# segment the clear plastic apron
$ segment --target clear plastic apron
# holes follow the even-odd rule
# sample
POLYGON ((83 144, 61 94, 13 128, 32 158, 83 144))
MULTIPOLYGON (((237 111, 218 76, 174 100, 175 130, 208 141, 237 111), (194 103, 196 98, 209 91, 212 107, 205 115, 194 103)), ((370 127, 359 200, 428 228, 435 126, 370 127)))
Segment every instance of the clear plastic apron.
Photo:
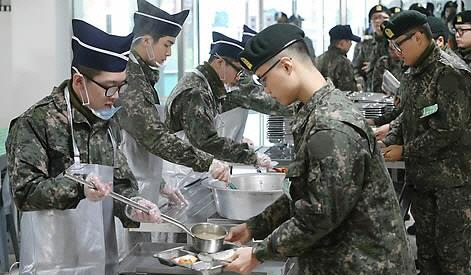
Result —
MULTIPOLYGON (((86 199, 81 200, 76 209, 60 210, 26 211, 22 213, 21 223, 20 274, 57 275, 64 275, 117 274, 118 270, 116 236, 114 228, 113 207, 113 202, 111 198, 98 202, 92 202, 86 199)), ((66 99, 74 153, 74 165, 79 165, 80 155, 74 137, 69 91, 66 87, 64 94, 66 99)), ((89 164, 83 164, 88 171, 105 169, 109 171, 109 166, 89 164)), ((116 143, 109 129, 108 133, 113 144, 113 150, 116 151, 116 143)))

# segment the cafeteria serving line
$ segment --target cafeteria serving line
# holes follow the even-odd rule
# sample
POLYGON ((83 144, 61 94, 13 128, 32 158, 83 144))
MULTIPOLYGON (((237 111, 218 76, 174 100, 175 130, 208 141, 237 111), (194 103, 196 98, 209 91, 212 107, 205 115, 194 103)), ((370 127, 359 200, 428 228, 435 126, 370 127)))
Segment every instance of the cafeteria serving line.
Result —
POLYGON ((471 166, 470 129, 471 73, 467 56, 470 47, 471 1, 406 1, 246 0, 242 1, 210 0, 126 0, 104 1, 74 0, 4 0, 0 2, 0 27, 5 38, 0 48, 4 54, 0 61, 2 89, 0 125, 0 274, 280 274, 430 274, 434 275, 471 274, 470 189, 471 166))

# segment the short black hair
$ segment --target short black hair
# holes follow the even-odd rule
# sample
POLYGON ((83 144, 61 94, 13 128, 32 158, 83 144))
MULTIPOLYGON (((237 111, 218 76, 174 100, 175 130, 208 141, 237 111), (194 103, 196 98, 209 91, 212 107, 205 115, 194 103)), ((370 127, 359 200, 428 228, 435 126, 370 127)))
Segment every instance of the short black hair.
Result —
POLYGON ((134 37, 136 38, 141 36, 148 35, 152 37, 154 41, 155 42, 156 42, 161 38, 165 36, 167 36, 159 33, 155 32, 155 27, 153 24, 149 23, 145 24, 141 24, 138 26, 135 25, 133 31, 134 37))
POLYGON ((427 23, 425 23, 425 24, 417 26, 411 29, 414 30, 424 33, 424 34, 428 40, 432 40, 433 38, 432 32, 429 24, 427 23))

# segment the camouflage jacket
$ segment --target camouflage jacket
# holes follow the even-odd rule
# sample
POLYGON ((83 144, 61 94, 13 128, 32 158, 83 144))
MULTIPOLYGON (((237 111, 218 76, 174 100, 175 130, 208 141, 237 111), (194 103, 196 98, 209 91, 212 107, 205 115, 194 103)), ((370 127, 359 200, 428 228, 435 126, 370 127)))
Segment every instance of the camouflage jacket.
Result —
POLYGON ((190 167, 199 172, 208 171, 213 159, 213 156, 197 149, 170 132, 170 131, 161 120, 160 116, 154 104, 159 104, 158 95, 153 86, 155 80, 150 69, 140 58, 137 54, 133 52, 133 56, 137 59, 137 63, 130 58, 127 67, 127 79, 129 86, 125 93, 120 94, 119 105, 124 107, 116 114, 121 128, 128 132, 136 141, 140 145, 144 147, 147 151, 164 159, 170 162, 190 167))
POLYGON ((172 92, 167 101, 166 108, 166 123, 170 129, 174 132, 184 131, 186 136, 191 144, 204 151, 213 154, 216 158, 236 163, 255 164, 257 160, 256 154, 253 150, 249 149, 247 143, 238 143, 230 139, 219 136, 216 127, 216 119, 217 115, 223 112, 222 98, 226 95, 226 91, 222 81, 219 78, 217 74, 208 63, 196 67, 206 78, 210 86, 207 85, 205 80, 194 72, 188 73, 184 75, 172 92))
POLYGON ((378 60, 383 56, 388 56, 387 45, 387 39, 382 36, 375 36, 374 42, 372 47, 372 51, 368 57, 369 67, 367 73, 367 79, 366 83, 367 91, 373 92, 373 73, 374 67, 378 60))
POLYGON ((353 66, 349 59, 342 53, 340 49, 332 45, 331 45, 326 52, 319 56, 316 60, 316 66, 323 76, 330 78, 336 88, 342 91, 358 91, 354 75, 353 66))
POLYGON ((370 35, 364 37, 362 41, 356 44, 354 50, 354 54, 352 62, 354 69, 354 74, 356 79, 357 79, 361 78, 366 84, 366 74, 362 69, 363 65, 364 67, 364 62, 368 62, 368 60, 369 56, 373 49, 374 44, 374 40, 372 36, 370 35))
MULTIPOLYGON (((8 159, 8 168, 13 195, 17 207, 23 211, 58 209, 62 210, 75 208, 81 200, 85 198, 83 188, 80 184, 65 178, 60 175, 73 164, 73 151, 72 140, 64 94, 64 90, 70 81, 66 80, 53 90, 51 94, 34 105, 20 116, 11 122, 9 133, 6 144, 8 159)), ((98 164, 113 166, 113 145, 108 133, 109 128, 113 134, 119 142, 119 128, 114 120, 106 121, 98 119, 92 123, 87 118, 87 114, 78 111, 75 103, 72 109, 74 128, 74 135, 80 154, 81 161, 85 163, 98 164)), ((128 166, 125 157, 117 148, 114 163, 114 191, 127 197, 132 197, 137 195, 138 188, 137 183, 128 166)), ((125 216, 123 203, 115 202, 113 207, 114 215, 119 217, 125 227, 137 227, 140 223, 133 222, 125 216)), ((69 89, 72 98, 76 97, 69 85, 69 89)))
MULTIPOLYGON (((471 65, 471 48, 467 49, 457 49, 454 53, 465 62, 468 66, 469 68, 471 65)), ((448 53, 450 54, 449 51, 448 53)))
POLYGON ((248 228, 254 239, 265 239, 254 247, 254 254, 260 260, 266 260, 281 256, 298 256, 301 273, 321 275, 340 274, 386 275, 393 274, 410 275, 415 274, 413 260, 409 255, 408 246, 398 204, 392 184, 372 131, 367 125, 361 113, 343 93, 333 87, 332 82, 329 83, 316 92, 308 103, 301 108, 297 114, 293 126, 293 134, 295 141, 295 159, 289 167, 287 175, 291 182, 289 189, 289 197, 285 194, 260 214, 247 221, 248 228))
POLYGON ((406 173, 408 181, 413 182, 418 189, 432 190, 457 187, 470 184, 471 168, 471 108, 470 104, 471 76, 470 70, 464 63, 456 61, 432 43, 419 59, 416 65, 408 69, 401 84, 403 90, 407 90, 407 95, 403 102, 403 112, 399 121, 399 125, 393 134, 388 135, 386 142, 389 143, 402 139, 404 143, 403 157, 406 163, 406 173))
POLYGON ((196 67, 207 79, 210 87, 206 84, 205 80, 193 72, 184 75, 172 92, 167 101, 166 108, 166 123, 171 130, 176 132, 183 130, 191 144, 209 153, 213 154, 216 158, 237 163, 256 164, 256 155, 254 151, 248 148, 246 143, 238 143, 228 138, 220 137, 217 132, 216 125, 216 116, 236 107, 251 109, 268 114, 289 116, 293 114, 294 107, 282 106, 252 82, 241 84, 227 94, 223 83, 209 63, 196 67))

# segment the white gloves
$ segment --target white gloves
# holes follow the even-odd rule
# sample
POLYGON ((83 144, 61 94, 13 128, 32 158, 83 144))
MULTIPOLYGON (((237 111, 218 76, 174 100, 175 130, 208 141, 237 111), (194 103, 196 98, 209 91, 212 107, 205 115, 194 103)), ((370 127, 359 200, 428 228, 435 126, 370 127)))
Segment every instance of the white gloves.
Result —
POLYGON ((247 138, 243 137, 241 141, 241 143, 246 143, 248 145, 249 149, 253 149, 252 150, 255 148, 254 143, 252 140, 247 138))
POLYGON ((214 159, 213 159, 212 163, 209 168, 209 172, 212 177, 216 179, 221 181, 228 182, 230 178, 230 169, 228 165, 224 162, 214 159))
POLYGON ((161 195, 169 200, 169 204, 172 205, 188 204, 188 202, 184 197, 180 191, 180 190, 166 183, 160 191, 161 195))
POLYGON ((84 193, 86 197, 88 200, 96 202, 96 201, 100 201, 106 198, 112 190, 112 182, 108 183, 104 183, 100 181, 99 177, 95 176, 90 176, 85 180, 93 184, 95 188, 84 186, 84 193))
POLYGON ((156 205, 150 201, 147 200, 141 197, 134 197, 130 199, 136 202, 142 206, 149 209, 149 214, 147 214, 128 205, 126 205, 125 212, 126 216, 130 219, 137 222, 150 223, 160 223, 161 221, 160 211, 156 205))
POLYGON ((261 153, 257 153, 257 161, 256 165, 261 167, 268 168, 272 168, 271 160, 269 156, 265 154, 261 153))

